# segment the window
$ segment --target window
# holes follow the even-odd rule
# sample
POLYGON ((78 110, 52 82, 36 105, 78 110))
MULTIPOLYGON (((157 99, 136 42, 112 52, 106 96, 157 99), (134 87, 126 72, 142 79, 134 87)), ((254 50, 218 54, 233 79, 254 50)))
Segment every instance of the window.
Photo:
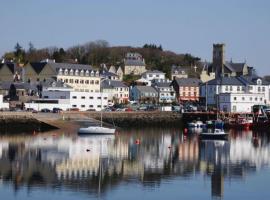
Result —
POLYGON ((48 96, 44 96, 45 100, 46 99, 50 98, 48 96))
POLYGON ((250 101, 252 101, 252 99, 254 98, 250 97, 250 101))
POLYGON ((90 96, 89 99, 94 99, 93 96, 90 96))
POLYGON ((75 83, 79 83, 79 80, 77 79, 75 79, 75 83))
POLYGON ((249 91, 253 89, 253 86, 248 86, 248 89, 249 91))
POLYGON ((81 108, 85 108, 85 105, 81 105, 81 108))
POLYGON ((93 105, 89 105, 90 109, 91 108, 95 107, 93 105))
POLYGON ((255 101, 259 100, 257 99, 259 98, 255 97, 255 101))
POLYGON ((85 99, 85 96, 82 96, 81 99, 85 99))
POLYGON ((99 108, 101 108, 101 105, 96 106, 99 108))
POLYGON ((84 80, 80 80, 80 84, 84 84, 84 80))
POLYGON ((73 83, 73 79, 69 79, 69 83, 73 83))
POLYGON ((228 86, 225 86, 225 91, 228 91, 228 86))
POLYGON ((94 84, 94 80, 92 80, 91 79, 90 84, 94 84))
POLYGON ((258 92, 261 92, 261 88, 259 86, 258 88, 258 92))
POLYGON ((76 105, 72 105, 73 108, 76 108, 78 106, 76 105))
POLYGON ((245 97, 242 97, 242 101, 245 101, 245 97))
POLYGON ((98 79, 97 81, 96 79, 95 84, 98 85, 99 83, 98 79))
POLYGON ((237 91, 240 91, 240 86, 237 86, 237 91))
POLYGON ((67 83, 68 83, 69 80, 67 79, 66 78, 64 82, 67 83))
POLYGON ((236 112, 236 106, 233 106, 233 111, 236 112))
POLYGON ((106 97, 102 98, 106 100, 108 98, 106 97))
POLYGON ((72 99, 77 99, 77 96, 72 96, 72 99))
POLYGON ((230 91, 233 91, 233 87, 231 85, 230 87, 230 91))
POLYGON ((101 99, 101 97, 96 98, 99 99, 101 99))
POLYGON ((263 101, 262 97, 261 99, 260 97, 260 101, 263 101))
POLYGON ((245 87, 243 85, 242 87, 242 91, 245 91, 245 87))
POLYGON ((237 99, 237 97, 234 97, 235 102, 237 99))
POLYGON ((262 91, 265 92, 265 87, 262 87, 262 91))
POLYGON ((183 92, 183 96, 185 96, 185 92, 183 92))

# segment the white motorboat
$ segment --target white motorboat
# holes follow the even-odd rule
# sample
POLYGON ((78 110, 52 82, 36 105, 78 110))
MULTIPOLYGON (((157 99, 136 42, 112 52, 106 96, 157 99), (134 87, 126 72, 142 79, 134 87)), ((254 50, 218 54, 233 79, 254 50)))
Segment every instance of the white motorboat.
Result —
POLYGON ((228 133, 225 133, 224 130, 220 129, 215 129, 214 132, 204 132, 199 135, 201 139, 212 139, 223 140, 228 138, 228 133))
POLYGON ((98 126, 91 126, 84 128, 80 128, 78 132, 80 134, 90 134, 97 135, 101 134, 99 135, 114 134, 115 132, 115 128, 110 128, 98 126))

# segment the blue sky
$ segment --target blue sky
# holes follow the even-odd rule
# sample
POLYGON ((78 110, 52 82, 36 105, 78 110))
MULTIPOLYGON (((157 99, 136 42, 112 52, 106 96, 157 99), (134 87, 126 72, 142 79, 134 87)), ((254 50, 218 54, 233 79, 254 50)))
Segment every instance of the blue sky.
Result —
POLYGON ((0 54, 13 49, 17 41, 26 49, 30 40, 38 48, 51 46, 66 47, 100 39, 106 40, 112 45, 126 45, 141 46, 146 43, 162 44, 164 49, 174 51, 178 53, 189 53, 207 60, 212 61, 212 44, 219 42, 226 43, 226 59, 241 62, 246 60, 248 64, 255 67, 260 75, 270 74, 270 64, 268 60, 270 53, 270 1, 264 0, 162 0, 71 0, 0 0, 1 11, 0 16, 1 33, 0 42, 0 54))

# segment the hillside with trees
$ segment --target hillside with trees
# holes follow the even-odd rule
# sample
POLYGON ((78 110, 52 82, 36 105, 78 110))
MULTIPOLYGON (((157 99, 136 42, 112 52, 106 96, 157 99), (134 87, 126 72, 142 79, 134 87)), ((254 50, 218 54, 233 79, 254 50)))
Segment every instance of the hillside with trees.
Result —
POLYGON ((179 65, 189 67, 191 72, 190 75, 194 77, 199 75, 194 73, 192 66, 196 65, 198 68, 197 72, 200 72, 201 66, 200 58, 193 56, 190 54, 178 54, 171 51, 163 50, 161 45, 150 44, 146 44, 141 47, 121 46, 111 46, 107 41, 103 40, 98 40, 96 41, 90 42, 80 45, 73 46, 69 48, 65 49, 60 47, 51 47, 39 49, 35 48, 33 43, 29 42, 28 48, 24 49, 18 42, 14 47, 14 51, 5 53, 2 57, 6 60, 13 61, 21 64, 25 64, 29 62, 38 62, 45 59, 51 59, 56 61, 54 62, 63 62, 74 63, 89 64, 95 67, 99 67, 100 65, 104 63, 108 66, 112 65, 119 66, 123 65, 123 60, 127 52, 137 52, 141 54, 145 60, 147 69, 151 70, 155 69, 160 70, 164 72, 168 75, 170 74, 170 70, 172 65, 179 65))

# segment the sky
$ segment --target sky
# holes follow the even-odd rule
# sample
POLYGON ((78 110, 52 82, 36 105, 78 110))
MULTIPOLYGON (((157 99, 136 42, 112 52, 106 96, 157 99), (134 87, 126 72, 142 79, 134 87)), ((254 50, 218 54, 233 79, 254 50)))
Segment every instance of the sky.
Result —
POLYGON ((255 67, 259 75, 270 74, 270 63, 268 59, 270 55, 270 0, 264 0, 142 0, 45 0, 0 0, 0 24, 1 28, 0 39, 0 57, 6 52, 12 50, 18 41, 26 50, 30 41, 38 48, 54 46, 66 48, 71 46, 101 39, 109 42, 111 46, 127 45, 132 46, 141 46, 146 43, 162 44, 163 49, 173 51, 177 53, 189 53, 208 61, 212 61, 212 43, 226 43, 226 57, 227 61, 242 62, 246 61, 248 65, 255 67))

